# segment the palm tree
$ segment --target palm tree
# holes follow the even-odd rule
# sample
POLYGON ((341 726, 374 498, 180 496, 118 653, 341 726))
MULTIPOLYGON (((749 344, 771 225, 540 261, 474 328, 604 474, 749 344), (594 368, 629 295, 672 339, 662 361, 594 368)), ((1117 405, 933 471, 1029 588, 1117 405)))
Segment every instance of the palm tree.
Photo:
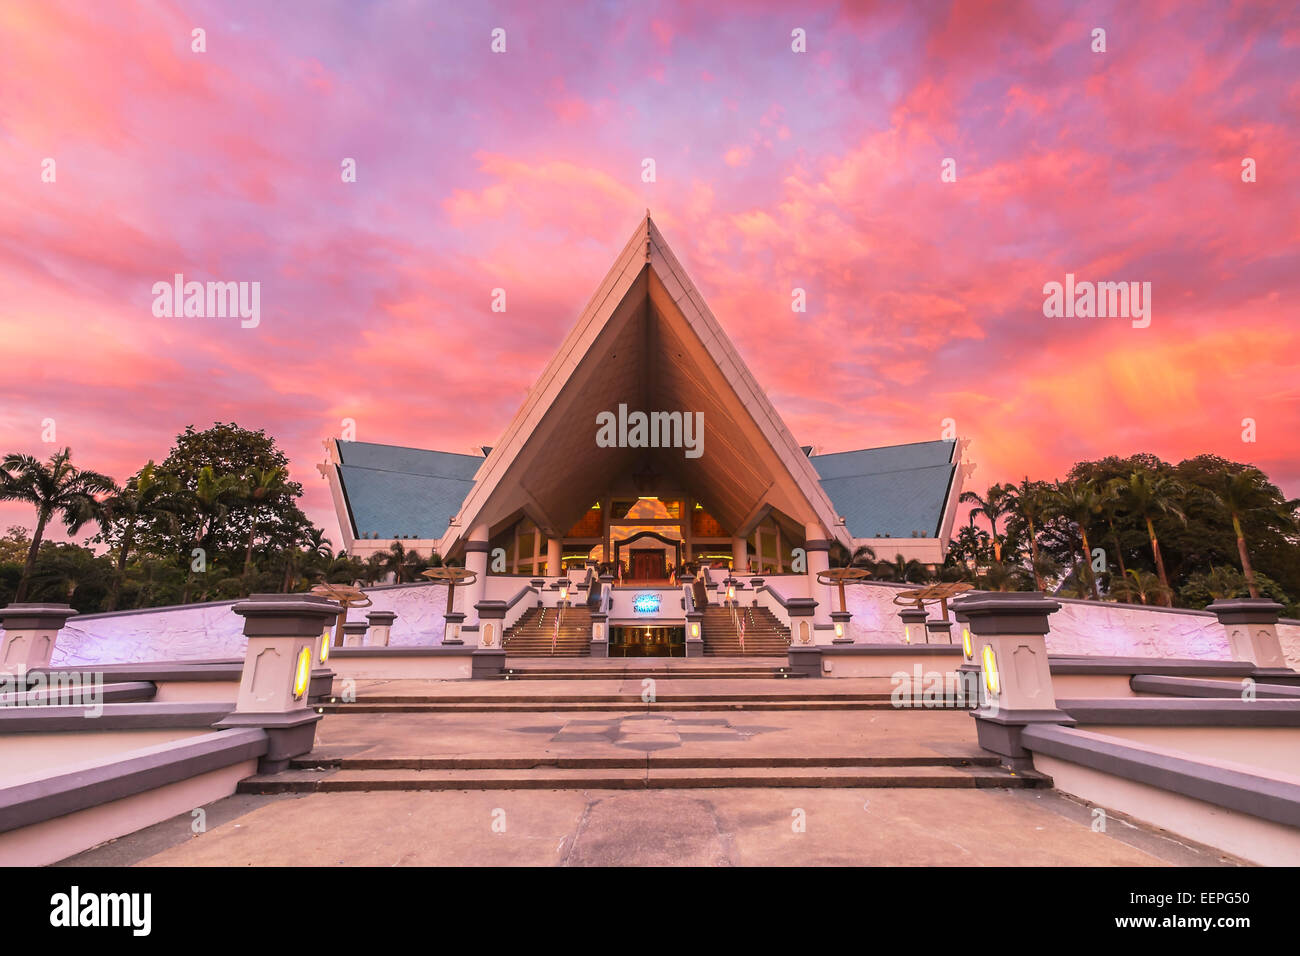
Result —
POLYGON ((1151 603, 1149 598, 1160 598, 1167 603, 1169 596, 1169 589, 1157 576, 1140 569, 1128 569, 1126 574, 1113 582, 1110 591, 1117 600, 1126 600, 1131 602, 1136 597, 1143 605, 1151 603))
POLYGON ((1049 493, 1048 487, 1043 482, 1031 482, 1026 476, 1020 485, 1011 484, 1006 487, 1006 494, 1011 504, 1011 509, 1027 523, 1029 533, 1028 537, 1031 553, 1031 564, 1036 590, 1045 590, 1040 568, 1042 564, 1039 553, 1037 538, 1037 530, 1051 517, 1049 493))
POLYGON ((154 462, 150 460, 122 489, 112 494, 101 503, 101 526, 107 534, 116 530, 119 534, 117 541, 117 556, 114 577, 104 605, 104 611, 115 611, 125 577, 129 554, 134 544, 135 536, 142 526, 174 514, 174 482, 157 475, 154 462))
POLYGON ((271 503, 285 491, 286 469, 280 465, 269 468, 250 468, 244 479, 243 497, 249 508, 250 514, 250 525, 247 543, 243 575, 246 579, 251 571, 253 544, 257 529, 258 511, 264 506, 271 503))
POLYGON ((285 551, 286 557, 284 577, 282 583, 282 593, 288 593, 294 589, 299 571, 303 565, 319 558, 332 558, 332 542, 325 534, 323 530, 314 526, 299 535, 296 539, 285 551))
POLYGON ((963 492, 958 500, 963 503, 974 503, 978 506, 973 509, 971 513, 981 515, 990 521, 996 561, 1001 562, 1001 541, 998 535, 997 519, 1012 512, 1012 499, 1005 488, 998 483, 989 488, 983 497, 973 491, 963 492))
MULTIPOLYGON (((210 465, 200 469, 194 489, 185 494, 187 509, 197 514, 199 520, 193 541, 194 549, 200 548, 205 536, 215 521, 228 510, 229 503, 238 496, 242 489, 242 484, 237 477, 228 475, 217 476, 210 465)), ((191 560, 182 596, 182 603, 188 603, 195 571, 191 560)))
POLYGON ((1051 494, 1052 507, 1055 513, 1077 524, 1081 536, 1083 568, 1094 599, 1100 600, 1096 577, 1091 568, 1091 550, 1087 533, 1087 526, 1090 520, 1101 511, 1102 501, 1094 482, 1078 480, 1074 481, 1056 482, 1051 494))
POLYGON ((1236 537, 1239 556, 1251 598, 1259 598, 1260 594, 1241 521, 1243 517, 1254 516, 1294 526, 1296 509, 1300 501, 1284 501, 1261 470, 1253 467, 1247 467, 1234 473, 1226 469, 1218 476, 1217 486, 1210 491, 1211 499, 1230 516, 1236 537))
POLYGON ((20 580, 14 598, 15 604, 26 599, 39 548, 48 522, 53 517, 61 517, 70 535, 74 534, 88 521, 95 517, 99 506, 96 496, 114 493, 116 486, 112 479, 98 472, 78 469, 70 463, 70 447, 51 455, 48 463, 42 463, 31 455, 9 454, 0 465, 0 500, 25 501, 37 509, 37 521, 20 580))
POLYGON ((876 554, 871 547, 864 545, 859 546, 851 552, 843 545, 837 541, 832 547, 829 562, 830 567, 848 568, 853 567, 864 567, 876 559, 876 554))
POLYGON ((924 564, 914 559, 907 559, 900 553, 891 561, 886 560, 878 561, 873 568, 873 575, 878 579, 883 580, 905 582, 917 582, 924 579, 927 573, 924 564))
POLYGON ((1159 514, 1170 514, 1186 524, 1186 516, 1181 506, 1187 494, 1186 489, 1175 480, 1149 469, 1133 471, 1127 480, 1115 478, 1115 485, 1120 501, 1127 512, 1145 522, 1163 594, 1168 606, 1172 606, 1171 597, 1173 592, 1169 582, 1153 521, 1159 514))

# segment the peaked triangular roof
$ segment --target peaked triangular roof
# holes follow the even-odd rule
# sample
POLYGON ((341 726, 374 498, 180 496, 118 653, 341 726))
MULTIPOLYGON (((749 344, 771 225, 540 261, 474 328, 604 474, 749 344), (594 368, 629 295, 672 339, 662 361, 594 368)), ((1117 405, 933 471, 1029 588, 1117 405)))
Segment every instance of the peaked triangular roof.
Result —
POLYGON ((550 534, 563 535, 613 481, 630 474, 660 478, 697 496, 730 531, 743 534, 773 508, 795 522, 818 525, 820 535, 850 541, 815 471, 648 214, 633 233, 599 287, 475 475, 475 483, 439 544, 439 552, 448 555, 480 524, 493 529, 525 512, 550 534), (703 412, 705 433, 702 457, 688 460, 680 449, 599 448, 596 443, 596 413, 617 411, 621 403, 630 411, 703 412))

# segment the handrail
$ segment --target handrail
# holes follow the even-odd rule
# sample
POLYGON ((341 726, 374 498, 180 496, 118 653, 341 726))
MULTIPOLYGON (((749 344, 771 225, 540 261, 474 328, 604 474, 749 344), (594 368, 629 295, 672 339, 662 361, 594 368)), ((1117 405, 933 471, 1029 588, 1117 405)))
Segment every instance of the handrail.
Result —
POLYGON ((777 591, 769 585, 766 584, 755 590, 755 595, 765 591, 771 594, 774 599, 780 604, 782 608, 788 610, 788 601, 777 591))
POLYGON ((506 603, 506 610, 508 611, 513 608, 524 595, 530 592, 538 594, 538 590, 530 585, 525 585, 517 594, 506 603))

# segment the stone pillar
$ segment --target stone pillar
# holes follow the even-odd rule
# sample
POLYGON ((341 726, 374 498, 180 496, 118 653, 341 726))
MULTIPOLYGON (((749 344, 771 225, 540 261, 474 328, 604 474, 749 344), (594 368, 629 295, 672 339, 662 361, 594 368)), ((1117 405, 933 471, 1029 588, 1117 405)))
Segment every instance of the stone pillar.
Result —
POLYGON ((960 632, 962 652, 962 662, 956 669, 960 682, 960 688, 964 701, 976 703, 980 700, 980 667, 975 637, 971 633, 969 627, 969 619, 959 611, 954 610, 954 617, 960 632))
POLYGON ((748 565, 747 540, 742 537, 732 537, 733 566, 733 573, 743 573, 747 571, 748 565))
POLYGON ((793 598, 788 600, 786 606, 789 617, 791 636, 791 643, 788 652, 789 665, 792 671, 811 677, 820 677, 822 672, 821 665, 821 651, 817 644, 817 639, 814 625, 817 602, 809 598, 793 598))
POLYGON ((543 607, 544 603, 541 592, 545 588, 546 584, 545 578, 530 578, 530 584, 538 593, 537 607, 543 607))
POLYGON ((472 652, 471 669, 471 678, 498 678, 505 670, 506 654, 503 644, 504 636, 504 618, 507 611, 506 602, 501 600, 482 600, 475 605, 479 620, 479 646, 472 652))
POLYGON ((468 610, 463 614, 470 619, 462 626, 461 640, 470 643, 477 643, 476 638, 471 636, 477 631, 478 621, 476 607, 483 599, 485 594, 489 549, 489 527, 481 524, 474 527, 465 546, 465 568, 476 573, 475 583, 461 586, 465 589, 464 606, 468 610))
POLYGON ((0 646, 0 672, 14 674, 49 667, 58 634, 68 619, 78 613, 66 604, 28 603, 15 603, 0 610, 0 624, 4 627, 3 642, 0 646))
POLYGON ((927 613, 924 609, 915 607, 904 607, 898 614, 903 623, 903 639, 905 644, 914 644, 923 643, 925 639, 925 628, 928 617, 927 613))
POLYGON ((688 658, 704 656, 704 648, 702 636, 702 625, 704 613, 698 610, 686 613, 686 629, 685 652, 688 658))
POLYGON ((547 575, 551 577, 557 577, 561 575, 562 551, 562 539, 552 537, 547 539, 547 575))
POLYGON ((344 646, 351 647, 360 647, 364 645, 367 631, 369 627, 368 622, 346 622, 343 627, 344 641, 344 646))
POLYGON ((603 658, 608 657, 608 625, 607 614, 596 611, 591 614, 592 628, 590 646, 590 655, 594 658, 603 658))
POLYGON ((1256 667, 1254 676, 1266 679, 1275 677, 1292 678, 1299 676, 1287 666, 1277 629, 1277 624, 1283 605, 1269 599, 1247 599, 1216 600, 1206 608, 1214 613, 1226 632, 1232 658, 1237 661, 1249 662, 1256 667))
POLYGON ((934 619, 928 619, 925 623, 927 643, 952 643, 951 622, 946 620, 934 619))
POLYGON ((830 631, 832 627, 830 613, 834 606, 830 586, 819 582, 817 578, 818 574, 829 569, 829 552, 831 540, 823 536, 824 532, 819 524, 810 523, 805 526, 806 541, 805 546, 807 561, 807 573, 809 584, 809 594, 816 602, 814 617, 817 630, 830 631))
POLYGON ((466 615, 461 612, 449 612, 444 615, 445 624, 442 642, 443 646, 460 646, 465 644, 462 634, 462 628, 466 615))
POLYGON ((313 665, 317 663, 318 645, 328 625, 337 617, 339 605, 322 597, 308 594, 255 594, 233 606, 233 611, 244 618, 244 632, 248 640, 241 680, 234 711, 213 726, 219 728, 262 727, 269 737, 268 752, 259 760, 259 772, 276 773, 288 766, 290 759, 312 750, 318 714, 308 708, 313 665))
POLYGON ((368 638, 368 643, 372 646, 383 647, 389 645, 391 627, 397 616, 395 612, 387 611, 373 611, 366 614, 370 627, 368 638))
POLYGON ((765 582, 764 578, 760 576, 755 576, 749 579, 749 584, 753 591, 752 605, 756 607, 759 605, 758 594, 759 589, 763 587, 765 582))
POLYGON ((1045 642, 1049 615, 1060 608, 1059 603, 1045 598, 1041 592, 1024 593, 1008 592, 963 596, 951 605, 963 617, 971 635, 973 656, 980 665, 981 703, 974 713, 980 746, 1000 756, 1004 764, 1020 769, 1032 764, 1031 754, 1019 743, 1024 726, 1037 723, 1055 723, 1073 725, 1074 721, 1056 707, 1045 642))

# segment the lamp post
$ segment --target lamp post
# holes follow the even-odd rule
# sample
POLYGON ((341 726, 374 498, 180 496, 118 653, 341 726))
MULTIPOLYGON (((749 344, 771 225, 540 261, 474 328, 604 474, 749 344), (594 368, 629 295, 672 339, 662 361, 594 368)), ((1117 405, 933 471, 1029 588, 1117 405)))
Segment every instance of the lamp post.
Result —
POLYGON ((473 584, 477 579, 477 573, 468 569, 448 566, 439 568, 433 568, 422 572, 422 576, 436 583, 445 581, 448 586, 444 636, 442 643, 446 645, 456 645, 463 644, 460 634, 460 626, 465 614, 454 612, 454 591, 457 584, 473 584))

